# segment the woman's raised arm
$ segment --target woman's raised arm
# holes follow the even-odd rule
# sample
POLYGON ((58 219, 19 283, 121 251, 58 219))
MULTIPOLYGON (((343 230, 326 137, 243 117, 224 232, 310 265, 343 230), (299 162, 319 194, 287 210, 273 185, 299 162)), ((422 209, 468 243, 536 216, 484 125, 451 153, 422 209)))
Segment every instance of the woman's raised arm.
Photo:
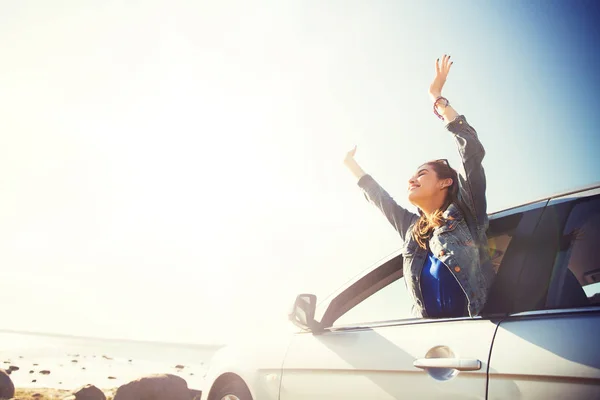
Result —
POLYGON ((377 207, 384 215, 397 232, 399 233, 404 242, 405 236, 409 228, 419 217, 415 214, 410 212, 397 204, 395 200, 368 174, 364 171, 356 161, 354 157, 356 150, 356 145, 352 150, 348 152, 344 160, 344 163, 350 171, 358 180, 358 186, 362 189, 366 199, 377 207))
POLYGON ((446 123, 446 128, 454 134, 462 162, 462 167, 459 171, 459 198, 469 209, 475 218, 478 225, 487 227, 488 221, 487 217, 486 186, 486 179, 482 161, 485 155, 485 151, 474 128, 469 125, 465 117, 457 112, 442 95, 442 90, 453 62, 450 61, 450 56, 444 55, 441 61, 437 59, 435 65, 436 75, 429 89, 429 94, 433 103, 434 112, 446 123))

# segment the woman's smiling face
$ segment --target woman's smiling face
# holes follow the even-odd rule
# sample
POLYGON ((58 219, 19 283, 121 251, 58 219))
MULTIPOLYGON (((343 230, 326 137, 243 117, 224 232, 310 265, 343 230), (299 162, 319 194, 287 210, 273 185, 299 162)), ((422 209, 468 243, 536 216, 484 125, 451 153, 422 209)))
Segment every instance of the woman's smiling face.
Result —
POLYGON ((408 199, 412 204, 419 203, 419 200, 430 198, 438 194, 442 187, 442 180, 438 178, 437 174, 430 164, 424 164, 419 167, 414 175, 408 180, 408 199))

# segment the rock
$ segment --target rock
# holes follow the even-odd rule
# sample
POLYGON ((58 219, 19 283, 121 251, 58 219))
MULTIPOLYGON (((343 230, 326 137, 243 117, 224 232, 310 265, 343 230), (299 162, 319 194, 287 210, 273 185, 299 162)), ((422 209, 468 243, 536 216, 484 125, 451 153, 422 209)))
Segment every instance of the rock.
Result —
POLYGON ((88 384, 71 393, 74 395, 76 400, 106 400, 106 396, 104 394, 100 389, 93 385, 88 384))
POLYGON ((34 370, 30 370, 29 373, 31 374, 35 372, 34 370))
POLYGON ((38 364, 36 363, 34 363, 33 366, 38 366, 38 364))
POLYGON ((104 355, 101 357, 107 360, 112 360, 114 359, 108 356, 104 355))
POLYGON ((38 372, 41 374, 44 375, 48 375, 52 372, 48 370, 42 370, 38 372))
POLYGON ((71 359, 71 363, 78 363, 78 360, 73 359, 72 361, 71 359))
POLYGON ((113 376, 110 376, 106 379, 113 380, 117 379, 117 378, 113 376))
POLYGON ((10 377, 5 371, 0 369, 0 399, 10 399, 14 397, 15 392, 15 388, 13 383, 10 377))
POLYGON ((34 393, 30 396, 36 398, 42 397, 42 394, 40 393, 36 393, 38 392, 34 393))
POLYGON ((177 369, 182 369, 186 368, 182 365, 179 364, 174 367, 177 369))
POLYGON ((12 373, 12 371, 18 371, 20 368, 17 366, 11 365, 10 367, 9 365, 9 369, 12 373))
POLYGON ((167 399, 172 400, 190 400, 190 391, 188 388, 187 383, 183 378, 170 374, 160 374, 143 377, 120 386, 115 394, 114 400, 163 400, 167 399))
POLYGON ((33 379, 32 382, 33 383, 37 382, 37 380, 35 379, 33 379))

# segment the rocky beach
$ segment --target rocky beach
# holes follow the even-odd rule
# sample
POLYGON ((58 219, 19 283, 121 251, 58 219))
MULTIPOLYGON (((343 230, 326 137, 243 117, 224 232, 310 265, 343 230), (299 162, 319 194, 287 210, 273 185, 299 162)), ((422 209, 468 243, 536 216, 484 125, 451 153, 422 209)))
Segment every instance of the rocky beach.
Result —
POLYGON ((74 390, 85 385, 93 385, 103 391, 107 398, 111 398, 119 387, 142 377, 161 374, 182 378, 190 389, 200 389, 208 361, 219 346, 212 346, 146 342, 24 333, 0 332, 0 369, 6 370, 17 391, 15 398, 26 399, 37 392, 37 398, 59 399, 68 398, 74 390))

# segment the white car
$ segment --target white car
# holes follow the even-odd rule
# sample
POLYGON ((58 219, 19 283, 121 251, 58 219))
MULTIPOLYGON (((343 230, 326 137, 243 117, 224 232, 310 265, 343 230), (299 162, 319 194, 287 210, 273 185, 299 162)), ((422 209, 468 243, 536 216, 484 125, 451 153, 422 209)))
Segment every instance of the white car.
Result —
POLYGON ((402 274, 402 257, 398 254, 371 269, 317 307, 315 295, 302 294, 297 297, 290 319, 298 327, 295 332, 263 344, 253 343, 245 347, 226 347, 218 351, 210 362, 202 398, 207 400, 432 399, 600 399, 600 184, 555 196, 490 215, 489 244, 497 276, 484 312, 476 318, 432 319, 416 319, 408 316, 408 310, 396 305, 407 295, 402 274))

